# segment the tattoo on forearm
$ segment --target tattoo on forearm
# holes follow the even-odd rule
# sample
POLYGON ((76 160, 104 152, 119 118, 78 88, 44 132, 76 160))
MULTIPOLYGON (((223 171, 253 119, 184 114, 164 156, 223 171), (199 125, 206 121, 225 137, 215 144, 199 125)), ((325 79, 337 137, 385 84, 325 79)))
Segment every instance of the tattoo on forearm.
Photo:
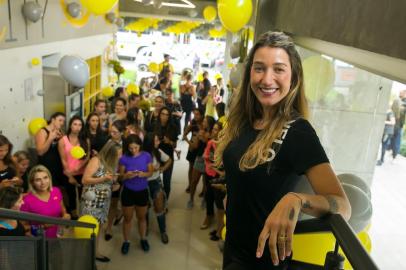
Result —
POLYGON ((292 208, 289 214, 289 220, 292 221, 293 220, 295 215, 295 211, 294 208, 292 208))
POLYGON ((329 207, 329 212, 333 213, 337 213, 338 211, 338 205, 337 201, 334 197, 330 196, 325 196, 326 200, 328 201, 329 207))
POLYGON ((312 209, 312 205, 311 207, 310 201, 306 200, 303 204, 302 208, 305 209, 312 209))

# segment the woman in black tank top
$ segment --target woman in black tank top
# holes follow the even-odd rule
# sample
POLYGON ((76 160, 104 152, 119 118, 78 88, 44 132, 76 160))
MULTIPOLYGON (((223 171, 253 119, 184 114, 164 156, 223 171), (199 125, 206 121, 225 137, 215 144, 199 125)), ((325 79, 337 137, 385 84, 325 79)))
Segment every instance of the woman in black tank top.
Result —
POLYGON ((61 186, 65 178, 63 174, 63 170, 61 161, 60 156, 58 150, 58 141, 63 135, 61 130, 64 125, 65 121, 65 114, 58 112, 52 115, 48 125, 40 130, 38 132, 35 136, 36 149, 38 156, 38 163, 45 166, 51 173, 54 186, 61 186))

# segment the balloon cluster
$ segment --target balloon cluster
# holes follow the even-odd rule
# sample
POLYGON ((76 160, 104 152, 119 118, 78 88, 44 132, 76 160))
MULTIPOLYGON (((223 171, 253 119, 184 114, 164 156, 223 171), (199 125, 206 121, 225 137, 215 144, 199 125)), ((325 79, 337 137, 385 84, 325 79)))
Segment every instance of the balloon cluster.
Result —
POLYGON ((209 32, 209 36, 213 38, 220 38, 226 35, 227 34, 227 30, 224 28, 222 26, 220 30, 215 28, 210 29, 209 32))
MULTIPOLYGON (((341 174, 337 176, 341 183, 350 203, 352 212, 350 220, 348 222, 353 230, 357 233, 357 237, 368 252, 371 252, 371 244, 368 231, 372 214, 372 205, 370 201, 371 192, 367 184, 360 178, 352 174, 341 174)), ((293 257, 294 260, 319 265, 323 265, 324 263, 325 254, 333 249, 336 240, 331 233, 312 233, 308 234, 293 235, 293 248, 294 252, 293 257), (314 243, 313 245, 309 245, 309 243, 314 243)), ((298 192, 310 194, 314 193, 308 181, 304 176, 299 181, 295 188, 295 192, 298 192)), ((352 269, 347 260, 345 260, 344 269, 352 269)), ((311 218, 305 215, 304 215, 301 220, 311 218)))
POLYGON ((108 63, 109 66, 112 67, 118 78, 125 72, 125 69, 124 68, 119 61, 115 60, 110 60, 108 63))
POLYGON ((189 33, 194 29, 200 26, 203 23, 197 22, 190 22, 187 21, 183 22, 179 22, 172 25, 163 30, 163 32, 168 33, 180 34, 185 33, 189 33))
POLYGON ((135 83, 131 83, 127 85, 126 90, 128 94, 129 95, 134 94, 139 95, 140 92, 139 89, 138 85, 134 84, 135 83))
POLYGON ((106 86, 108 87, 104 87, 102 90, 102 95, 107 98, 114 96, 114 89, 110 86, 106 86))
POLYGON ((141 33, 147 30, 152 27, 153 29, 157 29, 158 27, 158 23, 162 21, 161 19, 149 18, 142 18, 130 23, 125 26, 125 30, 132 31, 139 33, 141 33))

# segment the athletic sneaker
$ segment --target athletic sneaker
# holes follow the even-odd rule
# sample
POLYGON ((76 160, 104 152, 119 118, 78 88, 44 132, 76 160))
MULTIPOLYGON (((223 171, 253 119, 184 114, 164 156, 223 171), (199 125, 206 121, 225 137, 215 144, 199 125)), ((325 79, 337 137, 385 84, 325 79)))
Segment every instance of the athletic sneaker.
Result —
POLYGON ((169 240, 168 236, 166 232, 162 232, 164 233, 161 233, 161 239, 162 243, 167 244, 168 244, 169 240))
POLYGON ((141 247, 144 252, 148 252, 150 249, 150 247, 148 241, 144 239, 145 240, 142 240, 140 241, 141 247))
POLYGON ((194 205, 193 201, 189 200, 187 203, 187 209, 191 209, 195 206, 194 205))
POLYGON ((130 243, 126 241, 124 242, 123 243, 121 249, 122 254, 125 255, 129 252, 130 243))

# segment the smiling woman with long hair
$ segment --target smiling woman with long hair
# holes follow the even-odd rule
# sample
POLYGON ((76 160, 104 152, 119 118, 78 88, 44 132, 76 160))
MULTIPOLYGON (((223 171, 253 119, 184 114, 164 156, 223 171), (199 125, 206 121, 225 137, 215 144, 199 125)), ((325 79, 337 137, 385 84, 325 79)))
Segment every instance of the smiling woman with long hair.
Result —
POLYGON ((307 104, 305 98, 301 60, 290 37, 281 32, 269 32, 262 35, 251 50, 247 58, 241 86, 231 101, 227 125, 220 135, 216 153, 216 166, 224 165, 227 185, 227 233, 224 251, 223 268, 228 270, 235 269, 284 269, 284 264, 288 264, 291 255, 293 234, 298 217, 301 212, 317 217, 330 213, 338 213, 348 220, 351 214, 351 207, 322 147, 315 131, 307 120, 307 104), (295 175, 306 175, 316 195, 291 192, 298 179, 295 175))

